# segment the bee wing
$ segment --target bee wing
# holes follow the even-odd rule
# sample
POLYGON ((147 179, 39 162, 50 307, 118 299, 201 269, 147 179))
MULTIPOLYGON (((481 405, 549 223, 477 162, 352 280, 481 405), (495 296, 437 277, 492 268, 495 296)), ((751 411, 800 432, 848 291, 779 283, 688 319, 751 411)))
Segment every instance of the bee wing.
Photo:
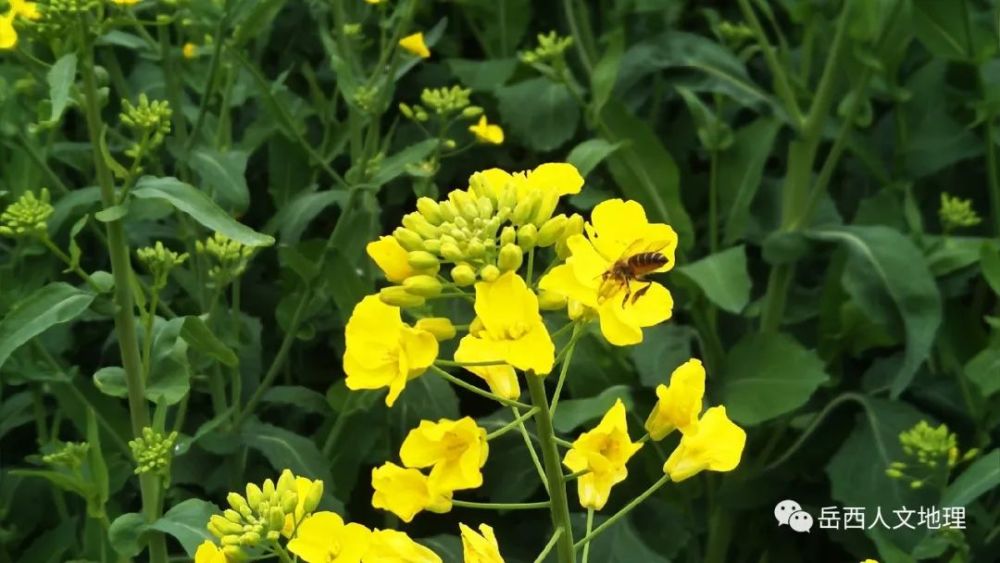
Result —
POLYGON ((658 252, 668 246, 671 241, 663 240, 636 239, 622 253, 618 260, 624 260, 637 254, 653 252, 658 252))

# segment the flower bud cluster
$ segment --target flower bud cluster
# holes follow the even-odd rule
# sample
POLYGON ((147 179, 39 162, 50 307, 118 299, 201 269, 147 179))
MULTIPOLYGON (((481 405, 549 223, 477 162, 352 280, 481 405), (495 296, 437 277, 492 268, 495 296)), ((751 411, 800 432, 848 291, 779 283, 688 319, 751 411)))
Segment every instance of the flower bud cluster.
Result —
POLYGON ((119 116, 121 122, 132 130, 139 136, 140 140, 125 151, 126 155, 135 158, 139 158, 142 152, 156 149, 170 132, 172 111, 168 102, 162 100, 150 101, 144 93, 139 96, 138 105, 132 105, 128 99, 122 99, 122 111, 119 116))
POLYGON ((971 199, 963 199, 952 196, 946 192, 942 192, 940 207, 938 213, 944 231, 948 232, 957 228, 962 228, 971 227, 977 225, 981 222, 981 218, 972 207, 972 203, 971 199))
POLYGON ((923 487, 928 479, 941 474, 946 481, 950 472, 958 463, 970 460, 978 454, 978 449, 970 449, 962 456, 957 446, 957 438, 944 423, 934 428, 925 421, 921 421, 913 427, 901 433, 899 439, 907 461, 892 462, 886 471, 886 475, 895 479, 906 479, 910 481, 910 486, 915 489, 923 487))
POLYGON ((86 442, 66 442, 58 451, 48 454, 42 456, 42 461, 46 464, 55 467, 59 467, 75 471, 81 468, 90 450, 90 444, 86 442))
POLYGON ((219 233, 214 233, 212 237, 196 243, 196 252, 211 259, 214 263, 209 270, 209 277, 216 287, 223 287, 242 275, 254 253, 254 248, 231 239, 219 233))
POLYGON ((276 485, 271 479, 265 480, 261 487, 252 482, 246 485, 245 496, 231 491, 226 499, 230 507, 221 515, 214 515, 209 519, 208 528, 209 532, 219 539, 223 548, 253 548, 264 542, 274 542, 282 535, 288 517, 295 518, 298 506, 302 508, 302 514, 306 515, 313 512, 319 504, 323 489, 322 481, 314 481, 301 497, 296 482, 296 477, 288 470, 284 470, 280 476, 276 485))
POLYGON ((554 30, 546 34, 537 34, 538 46, 532 50, 520 53, 520 58, 524 63, 529 64, 543 63, 555 66, 565 64, 565 52, 573 43, 573 38, 570 36, 561 37, 554 30))
POLYGON ((40 11, 40 17, 34 24, 37 30, 43 35, 49 37, 59 37, 64 38, 71 35, 79 25, 79 16, 98 7, 102 3, 98 0, 48 0, 40 11))
POLYGON ((158 289, 165 287, 170 271, 184 263, 190 256, 186 253, 178 253, 165 248, 161 241, 157 241, 154 246, 141 248, 137 250, 137 255, 140 261, 153 276, 153 288, 158 289))
POLYGON ((8 206, 0 216, 0 235, 16 238, 27 237, 47 237, 47 220, 53 214, 54 209, 50 202, 50 194, 47 188, 42 188, 38 197, 32 192, 26 192, 16 201, 8 206))
POLYGON ((421 94, 421 104, 410 105, 403 103, 399 104, 400 112, 408 119, 419 122, 426 122, 430 120, 432 114, 442 119, 447 119, 459 115, 463 118, 474 119, 483 113, 483 109, 478 106, 470 105, 470 98, 471 90, 456 85, 445 88, 425 88, 421 94))
POLYGON ((151 473, 166 477, 168 474, 174 448, 178 435, 176 431, 166 434, 157 431, 148 426, 142 429, 142 435, 130 441, 129 445, 136 463, 135 474, 151 473))

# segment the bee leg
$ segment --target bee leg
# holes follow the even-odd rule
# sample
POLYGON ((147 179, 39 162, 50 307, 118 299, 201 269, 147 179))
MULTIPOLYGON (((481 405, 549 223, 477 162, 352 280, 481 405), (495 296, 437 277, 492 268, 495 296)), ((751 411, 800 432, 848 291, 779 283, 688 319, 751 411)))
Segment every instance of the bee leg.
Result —
POLYGON ((631 290, 630 285, 626 279, 625 290, 625 294, 623 298, 622 304, 622 308, 624 308, 628 302, 631 295, 633 295, 631 290))
POLYGON ((633 304, 648 291, 651 286, 653 282, 649 281, 644 287, 635 292, 632 296, 631 303, 633 304))

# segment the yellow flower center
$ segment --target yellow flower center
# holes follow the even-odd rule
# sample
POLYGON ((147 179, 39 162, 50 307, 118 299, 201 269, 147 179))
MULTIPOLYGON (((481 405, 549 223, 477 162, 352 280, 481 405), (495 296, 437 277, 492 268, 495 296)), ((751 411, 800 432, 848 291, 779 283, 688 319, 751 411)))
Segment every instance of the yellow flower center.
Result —
POLYGON ((504 339, 511 340, 517 340, 529 332, 531 328, 529 324, 522 321, 515 321, 504 328, 504 339))

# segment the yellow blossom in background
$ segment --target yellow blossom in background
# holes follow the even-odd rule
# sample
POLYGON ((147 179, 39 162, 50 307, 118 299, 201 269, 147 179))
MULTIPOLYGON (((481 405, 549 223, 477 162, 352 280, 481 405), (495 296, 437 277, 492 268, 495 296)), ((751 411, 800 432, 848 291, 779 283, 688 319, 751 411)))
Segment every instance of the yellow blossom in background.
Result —
POLYGON ((627 297, 625 284, 606 283, 603 278, 619 260, 628 260, 630 249, 638 249, 635 253, 655 250, 667 258, 667 263, 655 271, 662 272, 672 268, 678 236, 669 225, 648 222, 643 208, 638 202, 613 199, 598 204, 593 210, 590 224, 586 226, 587 235, 573 235, 566 240, 570 254, 565 263, 556 267, 539 282, 539 289, 561 294, 598 314, 602 333, 610 344, 621 346, 637 344, 643 340, 642 328, 653 326, 669 319, 672 314, 673 302, 670 292, 658 282, 631 282, 631 297, 627 297), (640 290, 645 290, 641 297, 636 292, 640 290))
POLYGON ((460 522, 460 528, 463 547, 463 555, 464 563, 505 563, 499 551, 498 543, 492 528, 486 524, 479 524, 480 533, 460 522))
POLYGON ((729 419, 724 406, 716 406, 708 409, 698 422, 683 433, 680 443, 665 462, 663 469, 674 482, 682 481, 704 470, 724 472, 734 470, 740 462, 746 439, 746 432, 729 419))
POLYGON ((18 39, 17 33, 13 26, 14 12, 11 11, 4 15, 0 15, 0 49, 11 49, 16 46, 18 39))
POLYGON ((696 423, 701 411, 705 388, 705 370, 700 360, 692 359, 675 369, 671 375, 669 386, 659 384, 656 389, 658 400, 644 425, 652 440, 661 440, 675 429, 685 430, 696 423))
POLYGON ((390 388, 385 403, 391 407, 408 381, 422 374, 433 362, 437 355, 438 345, 433 334, 411 327, 402 321, 399 308, 384 304, 377 295, 365 297, 354 309, 345 329, 346 349, 343 360, 347 388, 352 390, 390 388))
POLYGON ((879 563, 877 560, 869 558, 859 563, 879 563))
POLYGON ((421 31, 407 36, 399 40, 399 46, 408 52, 421 58, 429 58, 431 53, 424 41, 424 35, 421 31))
POLYGON ((326 511, 313 514, 301 523, 294 538, 288 542, 287 549, 306 563, 360 563, 368 550, 372 535, 370 530, 357 523, 344 523, 343 519, 336 513, 326 511))
MULTIPOLYGON (((295 476, 295 484, 297 495, 297 503, 293 513, 286 515, 282 535, 287 538, 292 536, 298 525, 303 522, 305 517, 314 511, 318 505, 323 492, 324 484, 322 480, 311 480, 307 478, 295 476)), ((287 468, 283 473, 286 472, 291 473, 287 468)))
POLYGON ((37 3, 35 2, 24 0, 9 0, 10 12, 17 16, 31 20, 36 20, 40 18, 41 14, 37 7, 37 3))
POLYGON ((555 209, 561 196, 579 193, 584 183, 584 179, 573 165, 566 163, 545 163, 530 171, 511 173, 498 168, 490 169, 473 174, 470 180, 470 190, 478 197, 487 197, 494 200, 502 199, 508 186, 512 186, 514 191, 514 199, 517 203, 514 208, 513 219, 516 224, 535 223, 542 223, 549 218, 555 209), (529 205, 523 210, 524 216, 519 216, 518 206, 529 205))
POLYGON ((199 545, 195 553, 194 563, 229 563, 223 550, 217 546, 211 540, 206 540, 199 545))
POLYGON ((372 507, 390 511, 407 523, 411 522, 415 515, 424 510, 440 513, 446 513, 452 509, 452 493, 435 487, 434 482, 417 469, 401 467, 388 461, 372 471, 371 483, 374 490, 372 507))
POLYGON ((476 330, 462 338, 455 353, 456 362, 476 362, 503 361, 510 365, 471 367, 465 368, 486 380, 492 391, 505 398, 516 398, 520 393, 519 384, 511 366, 543 375, 551 371, 554 361, 554 345, 540 315, 537 298, 520 276, 513 272, 507 272, 492 282, 481 282, 476 284, 476 297, 474 306, 477 316, 476 330))
POLYGON ((502 128, 498 125, 488 123, 486 116, 482 115, 479 120, 478 123, 469 127, 469 131, 473 133, 478 141, 482 143, 501 145, 504 140, 504 133, 502 128))
POLYGON ((134 5, 140 2, 140 0, 112 0, 113 3, 119 5, 123 5, 127 6, 134 5))
POLYGON ((431 467, 430 478, 433 483, 442 489, 452 491, 479 487, 482 483, 481 467, 485 464, 488 454, 488 448, 485 429, 479 427, 471 417, 464 417, 458 420, 441 419, 437 422, 422 420, 418 427, 409 432, 400 449, 400 458, 405 466, 413 468, 422 468, 431 467))
POLYGON ((182 47, 182 54, 184 58, 190 60, 196 58, 198 54, 198 46, 190 42, 186 42, 182 47))
POLYGON ((628 434, 625 406, 619 398, 606 413, 597 427, 579 436, 563 459, 563 464, 574 473, 589 471, 577 478, 578 486, 578 495, 582 506, 589 509, 601 510, 608 501, 611 487, 627 478, 626 462, 642 447, 642 443, 633 443, 628 434))
POLYGON ((365 0, 366 3, 372 5, 377 5, 383 3, 384 0, 365 0))
POLYGON ((403 532, 392 530, 376 530, 372 535, 369 551, 364 556, 363 563, 442 563, 441 558, 428 548, 417 543, 403 532))
POLYGON ((420 319, 414 325, 416 329, 429 332, 434 335, 438 341, 450 340, 456 336, 456 329, 450 319, 443 317, 429 317, 420 319))
POLYGON ((381 236, 379 240, 368 243, 365 250, 369 256, 384 273, 388 281, 399 284, 409 277, 416 274, 415 270, 408 264, 408 253, 393 236, 381 236))

